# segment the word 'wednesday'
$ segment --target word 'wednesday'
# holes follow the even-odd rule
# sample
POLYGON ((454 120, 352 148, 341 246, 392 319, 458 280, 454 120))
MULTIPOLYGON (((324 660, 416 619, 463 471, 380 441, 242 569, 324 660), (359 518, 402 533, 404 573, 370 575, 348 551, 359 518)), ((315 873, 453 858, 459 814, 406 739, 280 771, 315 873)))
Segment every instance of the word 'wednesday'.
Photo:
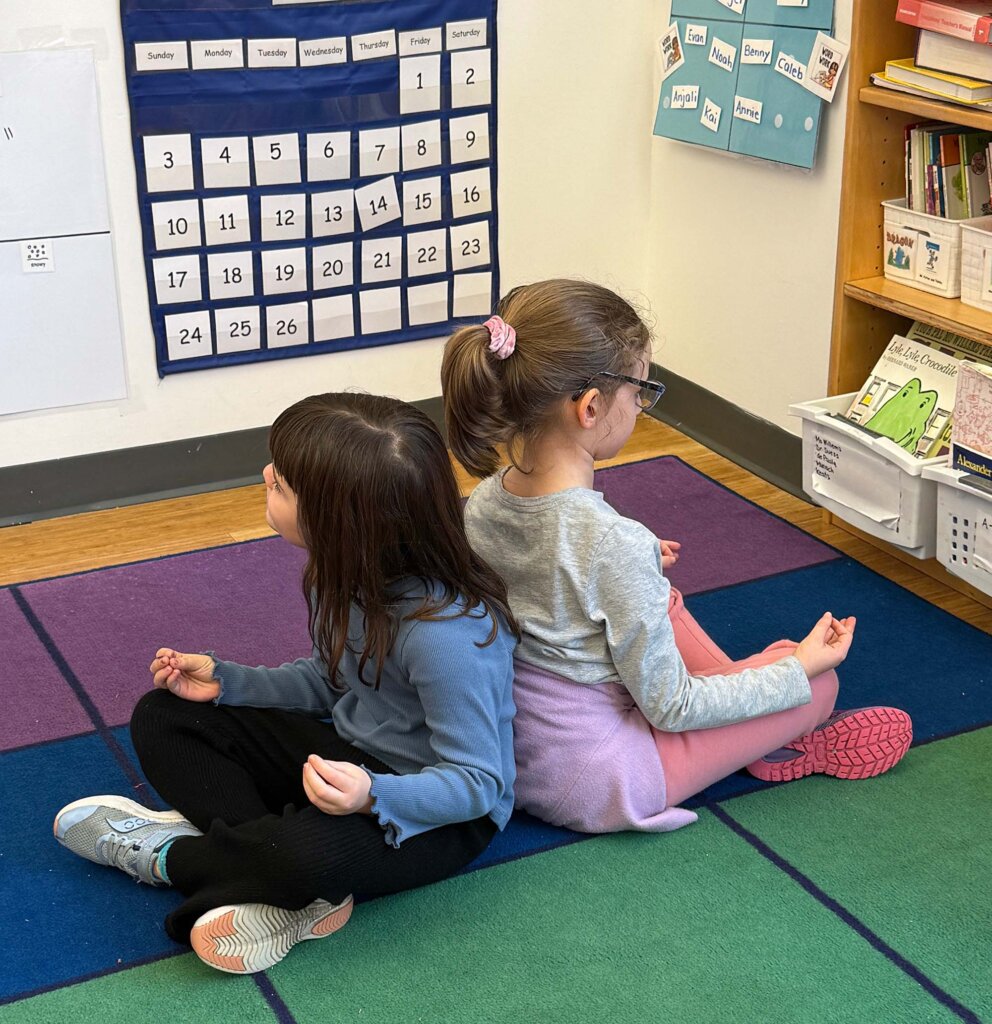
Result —
POLYGON ((403 57, 486 46, 487 24, 485 19, 468 21, 448 22, 445 26, 409 31, 387 30, 357 35, 304 40, 288 38, 156 41, 135 44, 135 71, 142 72, 184 70, 207 70, 231 68, 303 67, 345 63, 349 60, 358 61, 387 57, 403 57))

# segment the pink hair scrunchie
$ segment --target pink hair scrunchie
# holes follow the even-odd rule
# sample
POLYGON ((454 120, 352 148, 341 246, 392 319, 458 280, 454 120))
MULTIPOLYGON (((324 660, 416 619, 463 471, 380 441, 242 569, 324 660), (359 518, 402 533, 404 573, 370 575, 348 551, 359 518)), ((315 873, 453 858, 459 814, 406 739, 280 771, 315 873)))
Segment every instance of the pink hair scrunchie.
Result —
POLYGON ((503 360, 509 357, 514 352, 516 343, 516 333, 513 327, 505 323, 499 315, 493 315, 484 324, 490 333, 491 339, 488 348, 498 359, 503 360))

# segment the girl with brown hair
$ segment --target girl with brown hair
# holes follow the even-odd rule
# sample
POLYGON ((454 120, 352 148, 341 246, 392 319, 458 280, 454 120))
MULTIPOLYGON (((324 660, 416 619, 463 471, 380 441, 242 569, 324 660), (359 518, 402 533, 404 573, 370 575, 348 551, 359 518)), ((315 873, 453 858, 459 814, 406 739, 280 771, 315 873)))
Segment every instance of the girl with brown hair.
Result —
POLYGON ((303 399, 276 418, 270 437, 272 463, 264 469, 267 521, 284 539, 307 550, 303 585, 309 608, 314 655, 270 670, 161 647, 150 665, 155 688, 137 704, 130 723, 134 745, 148 779, 176 810, 158 813, 120 796, 96 796, 69 804, 55 818, 56 839, 83 858, 122 869, 142 882, 174 885, 187 899, 165 921, 169 935, 191 945, 204 962, 223 971, 248 974, 274 965, 298 941, 326 936, 348 921, 354 894, 374 897, 448 878, 477 857, 508 820, 513 806, 512 653, 518 634, 501 579, 468 547, 460 498, 442 436, 427 416, 404 402, 361 394, 326 394, 303 399))
POLYGON ((837 692, 836 667, 846 658, 856 621, 826 613, 799 645, 783 640, 745 661, 732 662, 696 623, 663 573, 680 557, 679 544, 657 539, 644 525, 620 516, 593 487, 594 462, 615 456, 630 436, 638 413, 655 405, 665 386, 650 379, 650 334, 635 309, 609 289, 579 281, 549 280, 511 290, 487 323, 461 328, 448 341, 441 367, 449 445, 465 468, 484 479, 469 499, 465 522, 472 545, 506 579, 510 604, 522 630, 514 689, 518 805, 547 821, 589 833, 631 829, 666 831, 696 820, 677 804, 742 766, 764 780, 784 781, 816 772, 859 779, 884 772, 902 758, 912 737, 909 716, 893 708, 869 708, 831 714, 837 692))

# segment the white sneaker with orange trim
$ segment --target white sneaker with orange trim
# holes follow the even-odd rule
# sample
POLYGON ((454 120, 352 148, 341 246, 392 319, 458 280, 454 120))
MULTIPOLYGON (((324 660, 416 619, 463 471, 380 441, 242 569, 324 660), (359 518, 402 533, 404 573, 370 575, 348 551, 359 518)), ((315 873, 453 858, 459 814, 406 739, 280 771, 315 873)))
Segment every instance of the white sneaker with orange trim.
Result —
POLYGON ((337 905, 319 899, 299 910, 288 910, 264 904, 246 904, 221 906, 201 915, 192 928, 190 939, 192 947, 202 961, 217 970, 237 974, 250 974, 265 970, 282 960, 293 946, 302 941, 326 937, 344 926, 352 915, 353 901, 350 895, 337 905))

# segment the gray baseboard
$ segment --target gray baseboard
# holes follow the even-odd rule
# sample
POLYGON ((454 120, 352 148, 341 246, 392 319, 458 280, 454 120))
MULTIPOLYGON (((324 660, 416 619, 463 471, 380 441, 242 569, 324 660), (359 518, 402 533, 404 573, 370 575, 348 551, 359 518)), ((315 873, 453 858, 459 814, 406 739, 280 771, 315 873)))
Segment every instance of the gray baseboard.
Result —
POLYGON ((652 364, 652 375, 666 383, 666 393, 652 412, 653 416, 698 441, 705 446, 796 497, 809 501, 802 489, 802 439, 769 421, 759 418, 724 399, 656 364, 652 364))
MULTIPOLYGON (((0 468, 0 527, 78 513, 258 483, 261 470, 268 460, 266 426, 233 432, 4 468, 0 468)), ((684 378, 656 366, 652 369, 669 388, 652 415, 784 490, 801 497, 801 440, 783 429, 750 414, 684 378)), ((443 429, 443 415, 440 397, 415 402, 443 429)))

